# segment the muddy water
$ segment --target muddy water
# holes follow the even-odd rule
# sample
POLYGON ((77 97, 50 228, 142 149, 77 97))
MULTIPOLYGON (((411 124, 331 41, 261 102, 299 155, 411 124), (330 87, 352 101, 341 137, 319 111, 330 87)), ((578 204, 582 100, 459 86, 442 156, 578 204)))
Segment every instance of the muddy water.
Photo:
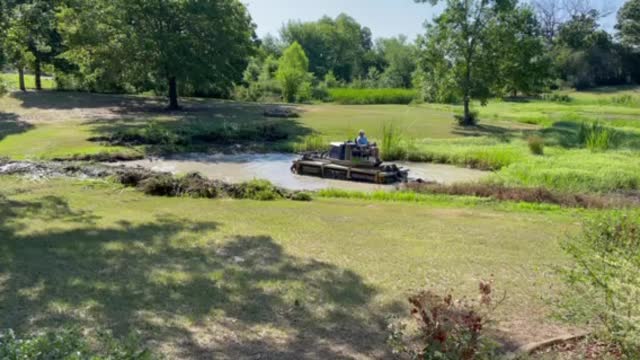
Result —
MULTIPOLYGON (((182 174, 190 172, 198 172, 210 178, 232 183, 247 181, 255 179, 266 179, 278 186, 293 190, 316 190, 326 188, 335 188, 361 190, 373 190, 394 189, 394 186, 386 186, 295 175, 290 172, 291 163, 299 157, 293 154, 275 153, 268 154, 243 154, 231 155, 217 154, 213 155, 197 154, 180 155, 119 163, 116 165, 139 166, 153 170, 182 174)), ((447 165, 404 162, 395 162, 400 166, 410 169, 410 177, 447 184, 458 182, 476 181, 490 174, 482 171, 455 167, 447 165)))

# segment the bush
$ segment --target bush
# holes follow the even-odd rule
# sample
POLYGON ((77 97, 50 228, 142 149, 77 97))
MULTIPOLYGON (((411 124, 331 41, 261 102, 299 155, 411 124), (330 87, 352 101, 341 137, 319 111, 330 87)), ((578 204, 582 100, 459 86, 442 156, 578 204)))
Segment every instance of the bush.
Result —
POLYGON ((454 119, 455 119, 459 126, 476 126, 479 121, 479 113, 476 111, 470 111, 469 116, 468 118, 465 118, 464 114, 458 114, 454 115, 454 119))
POLYGON ((530 150, 532 154, 537 155, 543 155, 544 153, 544 140, 542 137, 538 136, 532 136, 528 138, 528 145, 530 150))
MULTIPOLYGON (((198 198, 214 198, 218 196, 218 193, 215 182, 205 178, 197 173, 191 173, 181 177, 175 177, 169 174, 163 174, 152 176, 140 181, 138 187, 141 191, 148 195, 159 196, 168 196, 172 197, 179 196, 188 196, 198 198)), ((128 180, 131 184, 135 181, 134 177, 122 178, 122 180, 128 180)))
POLYGON ((554 93, 550 94, 544 94, 542 97, 543 100, 551 102, 562 103, 569 103, 573 101, 573 100, 569 95, 565 94, 559 94, 554 93))
POLYGON ((312 201, 312 197, 310 193, 304 192, 300 191, 302 192, 296 192, 291 195, 290 199, 296 201, 303 201, 305 202, 312 201))
POLYGON ((263 201, 268 201, 283 198, 283 193, 267 180, 253 180, 238 185, 233 189, 231 191, 231 196, 237 199, 247 199, 263 201))
POLYGON ((411 103, 417 96, 417 91, 413 89, 367 89, 345 88, 331 88, 329 91, 329 99, 334 102, 341 104, 350 105, 386 104, 401 104, 406 105, 411 103))
POLYGON ((640 309, 637 302, 640 297, 640 212, 614 212, 598 215, 585 221, 582 233, 563 242, 562 247, 575 261, 574 265, 563 271, 564 279, 570 290, 566 295, 562 305, 568 316, 590 322, 594 320, 602 325, 603 333, 608 339, 620 345, 629 358, 638 358, 640 354, 640 309))
POLYGON ((481 281, 479 288, 480 296, 478 300, 472 300, 465 298, 455 300, 452 295, 448 293, 442 296, 430 291, 423 291, 410 297, 411 313, 419 328, 420 335, 419 339, 420 343, 417 349, 405 341, 404 326, 390 325, 392 332, 388 341, 396 353, 404 353, 409 355, 414 359, 463 360, 486 359, 494 359, 496 347, 484 334, 484 330, 490 316, 494 309, 492 295, 492 283, 481 281))
POLYGON ((148 350, 141 347, 138 338, 131 336, 123 341, 116 340, 108 333, 100 334, 98 346, 91 346, 79 330, 63 330, 22 338, 17 337, 13 331, 9 330, 0 335, 0 359, 32 360, 149 360, 153 358, 148 350))
POLYGON ((1 79, 0 80, 0 98, 8 93, 8 88, 5 82, 1 79))

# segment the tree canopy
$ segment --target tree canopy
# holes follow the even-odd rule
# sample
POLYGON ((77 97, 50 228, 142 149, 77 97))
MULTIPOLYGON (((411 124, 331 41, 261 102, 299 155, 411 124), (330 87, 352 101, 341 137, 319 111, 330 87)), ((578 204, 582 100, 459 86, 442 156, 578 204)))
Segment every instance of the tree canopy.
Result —
POLYGON ((61 14, 62 28, 70 49, 65 56, 78 65, 85 78, 95 83, 91 85, 98 87, 103 80, 113 84, 127 84, 137 87, 151 87, 157 90, 168 90, 169 109, 178 109, 178 90, 207 91, 220 94, 227 92, 234 81, 240 80, 251 53, 254 40, 254 27, 244 5, 237 0, 169 0, 165 1, 143 0, 77 0, 75 6, 66 8, 61 14))
POLYGON ((619 32, 619 36, 623 43, 640 50, 640 0, 628 0, 619 11, 617 15, 617 22, 616 28, 619 32))
POLYGON ((279 62, 279 66, 276 75, 281 84, 284 99, 289 102, 294 102, 302 85, 304 84, 308 77, 309 61, 302 47, 299 43, 295 42, 285 50, 279 62))

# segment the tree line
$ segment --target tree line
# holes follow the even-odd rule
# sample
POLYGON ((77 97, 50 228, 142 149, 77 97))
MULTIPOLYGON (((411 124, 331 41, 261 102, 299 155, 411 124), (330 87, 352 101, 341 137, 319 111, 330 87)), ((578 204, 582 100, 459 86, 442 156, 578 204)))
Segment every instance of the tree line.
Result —
POLYGON ((324 97, 328 88, 346 86, 360 88, 419 88, 425 101, 464 103, 464 124, 473 121, 469 104, 473 98, 482 102, 497 96, 533 95, 554 87, 569 86, 581 89, 604 85, 618 85, 640 81, 640 0, 627 0, 618 13, 615 35, 603 30, 598 23, 604 14, 594 9, 587 0, 535 0, 526 3, 515 0, 413 0, 420 3, 444 3, 444 10, 426 25, 425 33, 412 42, 403 36, 375 40, 370 29, 344 13, 334 18, 325 16, 316 21, 291 21, 285 24, 277 36, 268 35, 259 40, 247 8, 238 0, 3 0, 0 4, 0 62, 17 71, 23 90, 25 70, 34 75, 39 90, 43 73, 54 74, 59 88, 103 92, 133 93, 151 90, 168 96, 171 110, 179 107, 178 94, 186 96, 236 97, 247 100, 259 100, 271 96, 289 101, 300 101, 324 97))

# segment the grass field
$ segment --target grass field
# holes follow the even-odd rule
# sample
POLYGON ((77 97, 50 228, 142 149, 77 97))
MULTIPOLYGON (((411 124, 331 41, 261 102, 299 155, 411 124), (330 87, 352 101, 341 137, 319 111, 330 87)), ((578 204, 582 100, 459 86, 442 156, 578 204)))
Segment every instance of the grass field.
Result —
POLYGON ((138 96, 97 95, 68 92, 16 93, 0 99, 0 154, 18 159, 46 159, 108 153, 129 156, 159 152, 213 151, 222 145, 232 146, 239 142, 247 149, 262 151, 290 151, 322 147, 329 142, 353 139, 359 129, 365 129, 371 139, 381 141, 384 124, 393 124, 401 134, 404 157, 412 160, 437 162, 496 170, 490 181, 516 186, 540 186, 567 192, 608 192, 622 190, 638 190, 640 186, 640 108, 637 104, 640 98, 637 87, 586 92, 555 93, 546 100, 494 101, 479 109, 481 122, 476 128, 459 128, 451 118, 460 108, 443 105, 346 105, 328 104, 300 106, 301 117, 296 119, 268 119, 263 117, 263 105, 204 99, 184 99, 186 111, 175 113, 164 112, 164 99, 138 96), (613 135, 606 150, 589 151, 581 136, 581 124, 597 121, 613 135), (533 155, 528 149, 527 138, 534 135, 540 136, 545 143, 544 156, 533 155), (130 144, 104 140, 133 138, 136 142, 130 144))
MULTIPOLYGON (((0 73, 0 81, 2 81, 7 85, 9 89, 15 90, 19 89, 19 79, 17 74, 11 73, 0 73)), ((55 81, 51 77, 43 76, 41 79, 43 89, 55 89, 55 81)), ((27 74, 25 76, 25 85, 27 89, 35 89, 35 76, 27 74)))
POLYGON ((453 289, 460 295, 474 293, 479 279, 494 275, 498 292, 506 291, 507 299, 497 313, 501 335, 516 343, 536 340, 564 331, 545 318, 549 310, 543 298, 554 294, 556 281, 551 267, 566 262, 556 240, 574 227, 577 213, 551 208, 544 210, 483 201, 423 196, 419 203, 323 198, 310 203, 284 201, 268 202, 147 197, 111 183, 54 179, 44 182, 4 177, 0 179, 0 292, 0 328, 11 327, 22 333, 67 324, 89 329, 101 325, 122 335, 136 329, 155 351, 168 353, 171 358, 197 358, 215 353, 217 358, 234 358, 266 354, 280 358, 300 358, 301 353, 328 358, 345 357, 385 357, 385 316, 406 313, 405 296, 410 290, 427 286, 440 290, 453 289))

